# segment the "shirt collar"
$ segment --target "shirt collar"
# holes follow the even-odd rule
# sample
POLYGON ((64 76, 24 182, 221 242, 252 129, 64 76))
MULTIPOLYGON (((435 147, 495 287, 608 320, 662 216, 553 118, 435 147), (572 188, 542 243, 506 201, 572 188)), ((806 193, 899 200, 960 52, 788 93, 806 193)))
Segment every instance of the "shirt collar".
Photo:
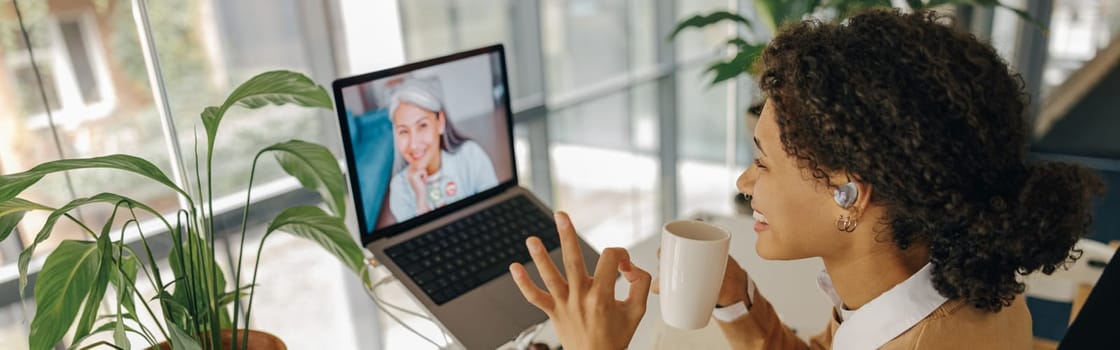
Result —
POLYGON ((878 348, 905 332, 938 308, 947 300, 934 288, 931 277, 932 265, 928 263, 917 272, 904 281, 869 302, 857 310, 846 310, 834 287, 831 278, 823 269, 818 278, 818 287, 830 297, 833 302, 841 323, 833 337, 833 349, 841 350, 854 349, 871 349, 878 348))

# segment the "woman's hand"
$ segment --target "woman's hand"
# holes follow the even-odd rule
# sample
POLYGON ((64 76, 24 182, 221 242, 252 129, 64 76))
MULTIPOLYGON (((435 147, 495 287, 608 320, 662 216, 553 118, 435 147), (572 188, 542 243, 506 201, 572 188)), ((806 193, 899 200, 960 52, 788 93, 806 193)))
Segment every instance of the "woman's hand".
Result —
POLYGON ((651 280, 650 274, 632 264, 627 251, 622 248, 607 248, 601 255, 593 277, 587 275, 577 236, 567 215, 561 212, 555 215, 562 248, 567 279, 557 269, 539 238, 531 237, 525 242, 547 288, 547 292, 539 288, 529 277, 524 267, 518 263, 511 264, 510 269, 516 283, 527 300, 547 314, 552 321, 563 347, 576 350, 623 349, 628 346, 645 311, 651 280), (615 284, 620 270, 631 285, 628 299, 621 301, 615 299, 615 284))
POLYGON ((427 170, 410 164, 406 170, 406 178, 416 197, 416 202, 417 214, 421 214, 431 210, 428 199, 428 192, 426 184, 427 170))
MULTIPOLYGON (((747 289, 748 273, 729 255, 722 283, 717 301, 717 306, 726 306, 734 304, 738 302, 747 300, 747 289)), ((652 281, 652 292, 659 295, 659 280, 652 281)), ((660 248, 658 251, 658 260, 660 257, 660 248)))

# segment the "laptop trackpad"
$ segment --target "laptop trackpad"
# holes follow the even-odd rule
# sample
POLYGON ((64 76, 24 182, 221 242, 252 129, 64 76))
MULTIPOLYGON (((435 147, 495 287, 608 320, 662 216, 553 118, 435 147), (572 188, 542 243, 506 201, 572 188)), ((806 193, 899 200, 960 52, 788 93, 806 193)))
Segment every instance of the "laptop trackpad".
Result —
MULTIPOLYGON (((488 294, 495 298, 497 304, 503 311, 509 315, 511 321, 522 330, 547 320, 547 315, 527 301, 514 282, 511 275, 507 274, 487 285, 491 288, 488 294)), ((536 287, 547 290, 539 275, 538 270, 535 264, 531 263, 525 266, 536 287)), ((549 253, 553 261, 563 274, 562 254, 560 249, 555 249, 549 253)), ((597 263, 597 254, 585 246, 585 263, 597 263)))
MULTIPOLYGON (((510 275, 507 274, 495 280, 489 284, 490 289, 488 294, 494 299, 495 305, 502 310, 502 313, 506 314, 513 327, 518 328, 517 333, 535 324, 543 322, 547 319, 547 315, 528 302, 521 293, 510 275)), ((529 265, 529 269, 533 271, 529 274, 535 274, 535 266, 529 265)), ((538 284, 542 289, 544 284, 538 284)), ((539 278, 533 278, 539 282, 539 278)))

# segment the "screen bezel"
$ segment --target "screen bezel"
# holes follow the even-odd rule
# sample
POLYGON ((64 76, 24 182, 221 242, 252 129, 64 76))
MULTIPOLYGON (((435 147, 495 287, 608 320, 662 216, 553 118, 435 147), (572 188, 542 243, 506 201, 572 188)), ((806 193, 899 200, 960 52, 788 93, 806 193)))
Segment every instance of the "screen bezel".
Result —
POLYGON ((449 213, 485 200, 517 185, 518 179, 516 160, 514 149, 513 123, 509 79, 505 52, 503 44, 489 46, 408 64, 392 68, 354 76, 337 79, 332 84, 336 109, 347 166, 351 191, 355 209, 355 215, 358 219, 361 242, 365 245, 380 239, 392 237, 408 230, 428 223, 449 213), (342 89, 380 79, 471 57, 498 53, 502 74, 502 83, 505 88, 504 101, 508 146, 512 176, 507 180, 490 189, 409 219, 381 229, 374 228, 375 222, 367 222, 359 186, 354 152, 342 93, 342 89))

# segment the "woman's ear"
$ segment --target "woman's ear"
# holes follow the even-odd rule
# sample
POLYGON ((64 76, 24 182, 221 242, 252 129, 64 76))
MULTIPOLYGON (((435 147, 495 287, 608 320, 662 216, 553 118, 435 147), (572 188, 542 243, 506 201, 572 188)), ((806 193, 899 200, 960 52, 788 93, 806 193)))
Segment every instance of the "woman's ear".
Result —
POLYGON ((858 216, 861 214, 854 214, 857 213, 864 213, 866 209, 870 206, 871 198, 872 197, 874 188, 870 185, 853 179, 852 181, 859 193, 859 195, 851 206, 854 215, 858 216))
POLYGON ((870 199, 873 193, 873 187, 849 175, 846 174, 838 176, 832 176, 831 189, 834 200, 839 207, 850 212, 852 216, 857 216, 865 210, 870 204, 870 199))

